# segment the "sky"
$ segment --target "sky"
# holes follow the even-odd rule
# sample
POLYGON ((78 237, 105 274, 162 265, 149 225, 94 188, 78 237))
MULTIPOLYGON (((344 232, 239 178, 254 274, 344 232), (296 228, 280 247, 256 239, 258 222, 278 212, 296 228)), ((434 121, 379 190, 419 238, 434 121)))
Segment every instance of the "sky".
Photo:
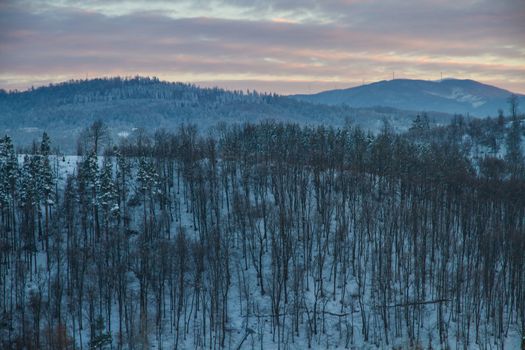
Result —
POLYGON ((164 1, 156 0, 0 0, 0 88, 25 90, 30 87, 73 79, 115 76, 156 76, 162 80, 190 82, 200 85, 283 93, 312 93, 329 89, 350 87, 381 80, 396 78, 439 80, 441 76, 462 79, 472 79, 520 93, 525 93, 525 0, 225 0, 164 1))

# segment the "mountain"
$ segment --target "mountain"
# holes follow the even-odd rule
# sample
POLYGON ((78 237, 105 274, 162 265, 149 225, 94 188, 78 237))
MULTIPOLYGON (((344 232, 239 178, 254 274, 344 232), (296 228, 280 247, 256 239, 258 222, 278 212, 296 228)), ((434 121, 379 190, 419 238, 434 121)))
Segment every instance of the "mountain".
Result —
MULTIPOLYGON (((39 137, 45 129, 63 150, 70 151, 74 150, 76 139, 80 132, 94 121, 101 118, 110 128, 114 141, 131 133, 139 127, 151 131, 160 128, 172 129, 183 123, 191 123, 197 125, 200 130, 205 131, 219 123, 231 123, 256 122, 269 119, 304 124, 342 126, 348 121, 365 129, 373 131, 378 130, 386 119, 397 131, 407 130, 417 112, 382 107, 364 108, 352 108, 342 105, 331 106, 303 101, 289 97, 272 94, 262 94, 255 92, 229 91, 217 88, 203 88, 189 84, 166 82, 153 78, 136 77, 132 78, 111 78, 71 81, 28 90, 7 92, 0 90, 0 133, 9 133, 18 144, 26 144, 39 137)), ((434 113, 429 117, 437 123, 447 123, 452 116, 447 114, 434 113)))
POLYGON ((320 93, 308 95, 297 95, 291 96, 297 100, 330 105, 347 105, 351 107, 363 107, 384 106, 399 109, 421 111, 433 111, 452 114, 467 114, 478 117, 497 116, 498 109, 507 110, 507 99, 512 93, 506 90, 471 80, 447 79, 436 81, 399 79, 381 81, 361 86, 345 89, 324 91, 320 93))

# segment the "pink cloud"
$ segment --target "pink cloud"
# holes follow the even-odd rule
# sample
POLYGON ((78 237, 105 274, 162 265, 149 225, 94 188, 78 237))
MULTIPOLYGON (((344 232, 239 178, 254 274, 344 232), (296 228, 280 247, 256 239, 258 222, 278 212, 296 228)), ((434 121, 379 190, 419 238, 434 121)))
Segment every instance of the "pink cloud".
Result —
MULTIPOLYGON (((523 39, 525 12, 515 10, 509 5, 482 4, 456 5, 434 1, 435 12, 413 2, 377 2, 373 6, 361 1, 339 1, 315 2, 309 1, 307 5, 335 21, 324 24, 304 22, 278 17, 268 21, 234 20, 215 18, 170 18, 155 12, 109 17, 95 11, 72 9, 32 12, 18 6, 2 6, 0 14, 0 87, 25 87, 33 82, 51 81, 53 76, 60 77, 83 78, 88 71, 91 76, 119 73, 124 75, 147 74, 198 81, 255 84, 246 88, 267 88, 271 86, 278 92, 288 92, 292 89, 306 89, 304 82, 315 82, 318 87, 342 83, 354 84, 364 79, 368 81, 387 78, 394 71, 411 78, 436 78, 440 72, 460 78, 473 78, 500 85, 518 92, 525 92, 525 44, 523 39), (282 85, 271 84, 267 81, 280 81, 282 85)), ((309 9, 298 0, 271 4, 273 11, 286 10, 293 14, 309 9)))

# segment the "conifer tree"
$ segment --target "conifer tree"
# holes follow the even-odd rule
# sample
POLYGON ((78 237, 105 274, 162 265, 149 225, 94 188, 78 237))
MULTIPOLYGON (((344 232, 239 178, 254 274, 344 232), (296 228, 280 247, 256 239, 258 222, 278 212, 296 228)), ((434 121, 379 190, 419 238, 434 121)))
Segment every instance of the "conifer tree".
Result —
POLYGON ((153 199, 156 193, 158 185, 158 175, 154 167, 152 162, 144 157, 142 157, 139 162, 137 176, 138 194, 142 197, 143 205, 143 218, 144 232, 147 234, 151 232, 154 216, 154 204, 153 199), (149 205, 149 216, 148 213, 148 203, 149 205))
POLYGON ((38 190, 36 180, 35 171, 34 158, 27 155, 24 158, 22 167, 19 178, 19 203, 22 213, 21 231, 25 246, 29 250, 34 253, 36 252, 36 244, 34 235, 35 231, 35 216, 36 212, 35 208, 39 200, 38 190))
MULTIPOLYGON (((45 246, 47 261, 47 266, 49 270, 49 240, 50 230, 49 223, 50 225, 51 208, 56 204, 53 198, 54 178, 53 171, 51 167, 50 158, 50 149, 51 141, 46 132, 43 132, 42 138, 39 151, 36 178, 39 197, 43 204, 44 208, 44 230, 45 246)), ((40 205, 38 205, 39 219, 40 221, 41 214, 40 205)))
POLYGON ((18 165, 17 158, 11 138, 7 135, 1 140, 0 147, 0 210, 2 218, 1 226, 2 228, 2 236, 4 236, 7 242, 12 241, 11 242, 15 247, 16 245, 14 228, 16 227, 16 217, 15 213, 16 205, 16 185, 18 174, 18 165), (6 236, 10 233, 11 237, 6 236))
POLYGON ((512 95, 509 99, 509 104, 512 120, 512 124, 507 136, 507 148, 506 159, 508 168, 511 176, 515 178, 522 176, 524 158, 523 160, 523 152, 521 148, 521 124, 517 114, 518 100, 516 95, 512 95))
POLYGON ((120 214, 119 212, 118 195, 117 189, 113 179, 113 164, 110 157, 105 157, 100 174, 100 187, 98 195, 98 201, 104 214, 104 229, 107 236, 109 233, 109 224, 112 219, 117 219, 120 214))
POLYGON ((95 237, 98 239, 100 235, 99 210, 98 196, 99 186, 100 185, 98 173, 99 173, 98 164, 98 158, 95 152, 93 150, 83 162, 82 167, 82 175, 86 188, 86 192, 91 195, 90 201, 91 201, 90 205, 94 224, 95 237))

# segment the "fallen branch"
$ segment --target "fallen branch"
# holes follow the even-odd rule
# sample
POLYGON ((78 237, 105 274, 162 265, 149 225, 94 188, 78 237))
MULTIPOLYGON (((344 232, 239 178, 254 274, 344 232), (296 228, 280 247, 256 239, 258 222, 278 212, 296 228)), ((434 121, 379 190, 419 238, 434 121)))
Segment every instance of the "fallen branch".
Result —
POLYGON ((450 301, 450 299, 436 299, 438 300, 422 301, 416 301, 407 303, 399 304, 389 305, 386 307, 401 307, 418 305, 422 305, 439 303, 446 302, 450 301))

